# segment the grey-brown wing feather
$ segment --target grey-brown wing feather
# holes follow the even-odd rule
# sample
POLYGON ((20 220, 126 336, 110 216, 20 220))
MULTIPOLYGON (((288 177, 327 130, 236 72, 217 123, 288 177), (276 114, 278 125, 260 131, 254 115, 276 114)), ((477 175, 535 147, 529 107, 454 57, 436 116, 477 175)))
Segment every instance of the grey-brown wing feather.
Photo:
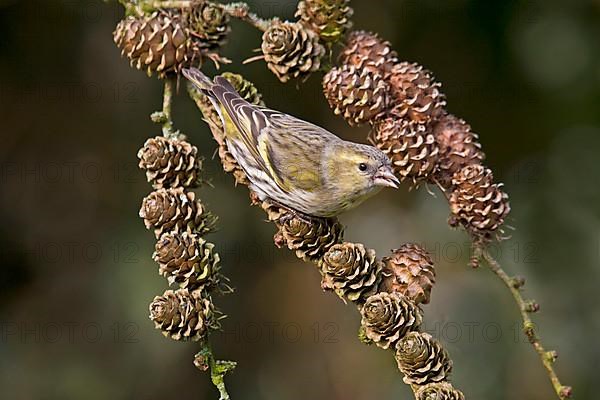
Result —
POLYGON ((313 192, 319 189, 323 184, 321 167, 323 162, 323 153, 327 144, 340 139, 336 136, 322 128, 294 117, 272 110, 263 110, 269 122, 261 137, 268 141, 269 160, 276 170, 282 186, 289 191, 291 187, 313 192))
POLYGON ((212 92, 218 101, 223 107, 225 112, 237 129, 239 135, 232 134, 232 132, 227 132, 228 138, 234 141, 242 141, 244 153, 251 157, 254 164, 266 174, 270 174, 269 169, 261 155, 258 146, 258 136, 267 123, 266 119, 257 112, 261 107, 252 104, 248 102, 239 95, 227 80, 221 77, 216 77, 215 83, 212 87, 212 92))

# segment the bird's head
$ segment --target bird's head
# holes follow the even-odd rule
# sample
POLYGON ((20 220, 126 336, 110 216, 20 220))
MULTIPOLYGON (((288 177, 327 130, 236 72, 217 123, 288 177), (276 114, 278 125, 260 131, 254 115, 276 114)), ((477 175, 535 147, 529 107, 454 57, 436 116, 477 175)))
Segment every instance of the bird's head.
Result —
POLYGON ((393 172, 391 162, 385 154, 376 148, 368 145, 341 141, 333 146, 327 154, 325 164, 328 167, 326 172, 328 184, 337 186, 340 190, 356 196, 361 196, 374 193, 383 187, 387 187, 398 188, 400 182, 393 172))

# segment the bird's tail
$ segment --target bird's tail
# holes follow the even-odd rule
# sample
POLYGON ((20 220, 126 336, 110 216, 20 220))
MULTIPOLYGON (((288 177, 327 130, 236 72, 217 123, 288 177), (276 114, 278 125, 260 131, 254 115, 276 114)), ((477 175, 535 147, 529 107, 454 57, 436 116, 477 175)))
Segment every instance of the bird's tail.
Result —
MULTIPOLYGON (((225 135, 236 135, 236 130, 241 133, 248 131, 244 128, 246 125, 241 120, 243 116, 247 117, 246 114, 252 114, 253 110, 257 109, 257 106, 251 104, 244 99, 231 84, 228 80, 218 75, 213 81, 199 70, 194 67, 189 69, 183 69, 184 76, 199 90, 208 97, 221 119, 222 125, 225 131, 225 135), (236 129, 232 130, 228 129, 231 125, 236 129)), ((252 120, 252 118, 244 118, 244 122, 247 119, 252 120)))
POLYGON ((217 99, 221 103, 223 103, 225 97, 233 98, 238 97, 242 98, 236 90, 227 79, 217 76, 214 81, 212 80, 197 68, 191 68, 187 69, 183 69, 183 74, 190 82, 196 86, 196 88, 209 97, 217 99))
POLYGON ((213 83, 212 80, 198 69, 196 68, 190 68, 188 69, 183 69, 183 75, 191 82, 200 90, 207 95, 208 93, 205 92, 212 92, 213 83))
POLYGON ((220 86, 216 84, 212 80, 197 68, 190 68, 188 69, 183 69, 182 72, 185 77, 203 94, 209 99, 213 107, 219 116, 223 127, 226 127, 226 124, 224 112, 221 101, 215 93, 215 89, 220 86))

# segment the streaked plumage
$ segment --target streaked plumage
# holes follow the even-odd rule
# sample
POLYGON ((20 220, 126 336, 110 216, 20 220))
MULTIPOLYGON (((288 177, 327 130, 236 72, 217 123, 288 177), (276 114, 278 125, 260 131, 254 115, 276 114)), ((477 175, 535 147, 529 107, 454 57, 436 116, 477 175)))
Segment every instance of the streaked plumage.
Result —
POLYGON ((184 70, 184 75, 208 96, 223 122, 227 146, 250 180, 252 188, 263 201, 268 198, 307 215, 319 217, 330 217, 354 207, 378 191, 384 186, 397 187, 399 181, 393 174, 390 162, 386 155, 374 147, 345 141, 322 128, 284 113, 251 104, 244 100, 225 78, 217 77, 213 82, 197 69, 184 70))

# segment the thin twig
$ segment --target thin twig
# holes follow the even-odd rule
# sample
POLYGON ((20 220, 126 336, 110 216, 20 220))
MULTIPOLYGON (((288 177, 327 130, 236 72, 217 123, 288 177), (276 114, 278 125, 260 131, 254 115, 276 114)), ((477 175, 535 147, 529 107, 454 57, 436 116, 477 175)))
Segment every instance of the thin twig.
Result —
POLYGON ((141 0, 137 1, 127 0, 117 0, 125 8, 128 15, 134 15, 141 16, 162 9, 186 9, 191 7, 194 1, 186 0, 141 0))
POLYGON ((237 364, 236 362, 230 361, 215 360, 210 343, 207 338, 206 340, 202 342, 202 347, 199 353, 196 354, 196 360, 201 360, 197 366, 201 369, 206 369, 210 368, 211 380, 214 386, 218 389, 220 396, 220 400, 230 400, 230 395, 228 394, 224 380, 225 375, 229 372, 233 371, 237 364))
MULTIPOLYGON (((217 3, 214 4, 221 6, 226 13, 232 17, 241 20, 262 31, 266 31, 272 23, 279 20, 278 18, 264 19, 260 17, 256 14, 250 11, 249 5, 243 2, 237 2, 222 5, 217 3)), ((137 13, 140 15, 162 9, 188 9, 192 7, 195 2, 191 0, 141 0, 135 7, 137 13)), ((127 8, 126 0, 118 0, 127 8)))
POLYGON ((171 117, 172 103, 174 80, 172 79, 165 79, 164 87, 163 100, 163 106, 162 110, 165 121, 163 123, 163 134, 166 136, 170 136, 172 133, 172 127, 173 125, 171 117))
POLYGON ((139 6, 142 11, 148 12, 160 9, 178 8, 180 9, 191 8, 193 1, 187 0, 143 0, 139 2, 139 6))
POLYGON ((490 269, 502 280, 505 285, 511 292, 515 301, 519 307, 522 320, 524 333, 536 351, 539 355, 542 362, 552 383, 554 389, 559 399, 563 400, 572 398, 572 388, 561 383, 554 369, 553 364, 557 356, 556 352, 552 351, 546 351, 542 344, 537 332, 536 333, 535 325, 529 315, 531 311, 531 305, 524 300, 519 289, 520 284, 515 284, 515 279, 511 278, 502 268, 498 262, 491 256, 487 250, 483 250, 482 254, 490 269))
POLYGON ((166 78, 164 81, 164 86, 162 110, 151 114, 151 120, 156 123, 162 125, 163 136, 170 138, 177 137, 179 133, 173 131, 173 124, 171 115, 173 94, 174 90, 175 80, 171 78, 166 78))
POLYGON ((232 17, 239 19, 248 23, 258 29, 264 32, 268 29, 270 25, 279 20, 278 18, 264 19, 260 17, 254 13, 250 12, 250 7, 245 3, 241 2, 232 3, 223 5, 223 10, 232 17))

